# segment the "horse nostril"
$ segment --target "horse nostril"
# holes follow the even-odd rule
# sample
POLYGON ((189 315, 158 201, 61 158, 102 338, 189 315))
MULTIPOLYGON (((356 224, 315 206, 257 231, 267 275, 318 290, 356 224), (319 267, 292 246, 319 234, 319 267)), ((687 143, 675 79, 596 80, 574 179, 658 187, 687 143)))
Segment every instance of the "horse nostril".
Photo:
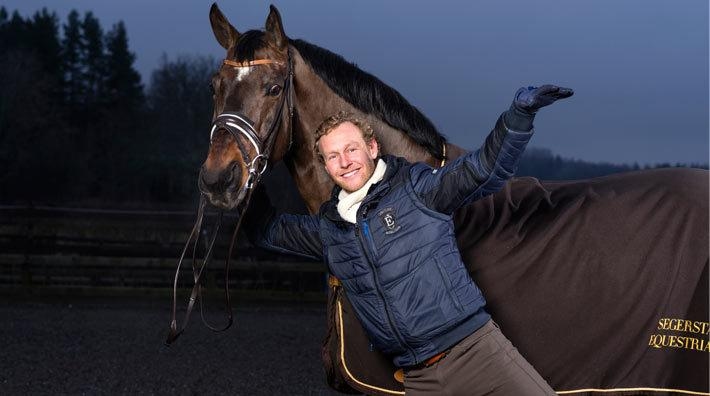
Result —
POLYGON ((219 174, 216 172, 212 172, 208 171, 203 167, 199 173, 198 181, 201 185, 208 188, 214 185, 218 182, 219 178, 219 174))
POLYGON ((238 163, 236 162, 220 170, 212 170, 212 171, 202 168, 198 178, 198 184, 203 192, 218 193, 224 192, 230 187, 231 187, 235 180, 240 174, 241 169, 238 163))
POLYGON ((225 186, 226 185, 230 185, 233 181, 234 179, 235 169, 236 168, 232 167, 230 168, 225 170, 224 172, 225 174, 223 178, 225 186))
POLYGON ((240 162, 236 161, 234 161, 228 169, 228 176, 225 180, 227 184, 231 184, 237 180, 237 181, 241 180, 242 170, 242 168, 240 162))

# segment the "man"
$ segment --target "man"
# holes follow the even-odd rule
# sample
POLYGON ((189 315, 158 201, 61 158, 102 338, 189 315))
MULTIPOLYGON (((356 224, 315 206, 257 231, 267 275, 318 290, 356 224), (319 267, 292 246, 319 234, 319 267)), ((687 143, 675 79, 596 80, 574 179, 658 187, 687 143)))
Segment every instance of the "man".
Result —
POLYGON ((423 163, 412 164, 401 158, 379 155, 379 147, 371 127, 353 116, 342 112, 325 120, 316 132, 316 147, 327 172, 336 184, 331 199, 322 206, 319 215, 299 216, 252 210, 247 222, 250 234, 262 247, 326 260, 331 273, 340 280, 357 315, 375 347, 392 357, 395 365, 404 369, 406 395, 433 394, 469 395, 484 394, 515 395, 547 395, 555 393, 502 334, 485 309, 484 297, 467 272, 456 245, 452 216, 457 208, 499 190, 515 172, 520 156, 532 135, 532 121, 537 110, 573 93, 570 89, 546 85, 519 89, 509 110, 503 113, 482 147, 435 170, 423 163))

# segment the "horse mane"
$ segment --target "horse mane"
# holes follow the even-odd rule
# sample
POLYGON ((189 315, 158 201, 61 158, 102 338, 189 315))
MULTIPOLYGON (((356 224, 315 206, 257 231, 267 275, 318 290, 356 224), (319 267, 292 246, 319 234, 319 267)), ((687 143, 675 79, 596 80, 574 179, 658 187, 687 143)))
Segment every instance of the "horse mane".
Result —
MULTIPOLYGON (((443 159, 443 146, 446 140, 427 117, 411 104, 398 92, 384 83, 376 77, 360 69, 353 63, 346 61, 343 57, 323 48, 311 44, 303 40, 298 39, 289 41, 299 52, 303 58, 313 70, 336 94, 361 111, 375 116, 392 127, 402 131, 437 159, 443 159)), ((234 50, 237 61, 253 60, 256 50, 266 45, 264 38, 265 32, 258 30, 251 30, 241 34, 234 50)))
POLYGON ((374 115, 392 127, 402 131, 437 159, 443 159, 443 151, 442 147, 446 140, 437 130, 430 120, 399 93, 376 77, 360 69, 353 63, 346 61, 343 57, 328 50, 309 43, 303 40, 298 39, 290 41, 313 70, 333 91, 359 110, 374 115))

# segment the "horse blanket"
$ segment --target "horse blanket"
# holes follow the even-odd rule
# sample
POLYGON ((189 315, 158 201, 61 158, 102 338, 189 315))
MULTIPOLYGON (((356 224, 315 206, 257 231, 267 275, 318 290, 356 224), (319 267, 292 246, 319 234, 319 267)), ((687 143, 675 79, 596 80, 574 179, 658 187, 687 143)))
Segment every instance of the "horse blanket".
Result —
MULTIPOLYGON (((544 182, 528 177, 511 179, 503 190, 461 209, 455 217, 459 248, 471 275, 486 296, 490 313, 510 340, 559 394, 590 395, 651 395, 707 394, 710 348, 708 316, 708 171, 696 169, 655 169, 614 175, 580 181, 544 182)), ((329 330, 324 342, 323 355, 329 385, 343 392, 385 395, 403 394, 403 386, 392 377, 395 369, 388 357, 372 349, 342 290, 336 285, 332 286, 328 305, 329 330)))

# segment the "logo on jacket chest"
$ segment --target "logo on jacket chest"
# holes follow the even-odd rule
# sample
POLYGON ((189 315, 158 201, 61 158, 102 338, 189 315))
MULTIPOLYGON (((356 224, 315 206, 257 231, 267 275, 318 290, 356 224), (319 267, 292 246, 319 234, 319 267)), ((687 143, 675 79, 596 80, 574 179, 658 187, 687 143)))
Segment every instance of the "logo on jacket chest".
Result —
POLYGON ((390 207, 379 211, 377 215, 383 225, 385 229, 385 234, 391 234, 396 232, 402 227, 398 224, 394 209, 390 207))

